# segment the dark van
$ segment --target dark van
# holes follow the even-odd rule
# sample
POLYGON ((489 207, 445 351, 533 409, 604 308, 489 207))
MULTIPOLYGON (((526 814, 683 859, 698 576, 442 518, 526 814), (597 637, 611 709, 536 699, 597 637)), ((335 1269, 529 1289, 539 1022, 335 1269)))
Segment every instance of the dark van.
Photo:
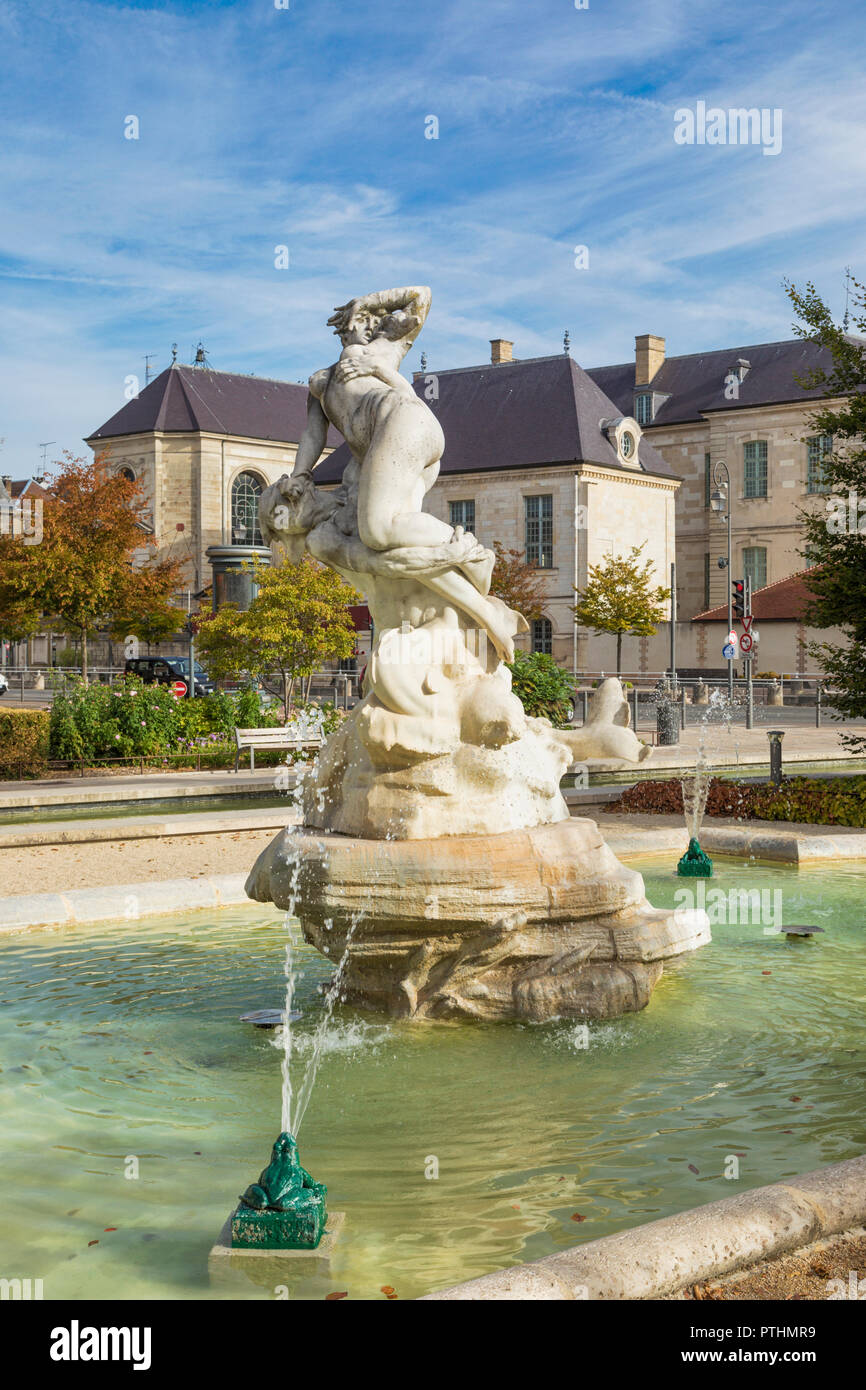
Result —
MULTIPOLYGON (((145 684, 156 683, 172 685, 176 680, 188 685, 189 663, 183 658, 149 657, 147 658, 128 659, 125 663, 126 674, 138 677, 145 684)), ((214 692, 217 687, 197 661, 194 665, 194 696, 202 696, 214 692)))

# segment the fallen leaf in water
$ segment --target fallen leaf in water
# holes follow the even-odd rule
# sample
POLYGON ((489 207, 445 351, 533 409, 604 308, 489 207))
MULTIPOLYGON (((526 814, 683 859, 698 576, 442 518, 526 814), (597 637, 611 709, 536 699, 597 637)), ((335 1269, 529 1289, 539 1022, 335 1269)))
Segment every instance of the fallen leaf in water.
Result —
POLYGON ((799 1102, 802 1098, 798 1095, 792 1095, 789 1099, 793 1102, 799 1102))
POLYGON ((772 972, 769 970, 765 970, 761 971, 762 975, 770 975, 772 972))
POLYGON ((111 1227, 107 1227, 109 1228, 104 1228, 104 1232, 113 1232, 117 1230, 119 1228, 111 1227))
POLYGON ((520 1208, 520 1204, 510 1204, 512 1205, 512 1209, 518 1210, 519 1212, 520 1208))
POLYGON ((395 1290, 392 1286, 381 1286, 380 1290, 383 1294, 390 1295, 394 1294, 395 1290))
POLYGON ((579 1213, 573 1213, 571 1217, 572 1220, 579 1223, 585 1221, 586 1217, 579 1213))
POLYGON ((99 1243, 98 1239, 95 1239, 88 1242, 88 1247, 95 1245, 99 1243))
POLYGON ((689 1170, 695 1174, 699 1174, 699 1169, 694 1165, 690 1163, 688 1166, 689 1170))
POLYGON ((392 1293, 387 1295, 388 1301, 392 1301, 397 1299, 398 1297, 397 1293, 392 1293))
POLYGON ((344 1291, 340 1292, 332 1292, 325 1296, 325 1301, 334 1301, 343 1299, 348 1296, 348 1291, 344 1291))

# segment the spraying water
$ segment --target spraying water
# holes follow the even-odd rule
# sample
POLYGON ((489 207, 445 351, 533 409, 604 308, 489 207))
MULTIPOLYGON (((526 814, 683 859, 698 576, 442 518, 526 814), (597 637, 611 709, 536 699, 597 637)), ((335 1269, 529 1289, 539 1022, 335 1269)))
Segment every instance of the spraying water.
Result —
MULTIPOLYGON (((299 1090, 292 1133, 297 1137, 314 1085, 324 1044, 334 1007, 341 994, 345 969, 349 956, 352 939, 365 915, 362 911, 352 912, 342 955, 326 993, 323 1014, 314 1032, 312 1049, 299 1090)), ((290 1031, 291 1025, 287 1022, 285 1031, 290 1031)))

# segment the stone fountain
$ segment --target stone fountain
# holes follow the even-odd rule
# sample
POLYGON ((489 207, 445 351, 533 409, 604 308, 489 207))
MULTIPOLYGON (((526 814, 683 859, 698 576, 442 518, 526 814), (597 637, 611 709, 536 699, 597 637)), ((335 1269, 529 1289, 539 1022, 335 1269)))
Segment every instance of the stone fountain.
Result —
POLYGON ((430 311, 430 290, 410 287, 370 294, 338 308, 330 320, 343 346, 338 362, 311 377, 308 420, 292 473, 264 491, 259 512, 262 534, 295 561, 306 551, 365 594, 377 634, 360 702, 326 744, 302 785, 303 828, 283 831, 259 857, 246 884, 249 897, 296 910, 306 939, 332 958, 345 955, 341 996, 359 1005, 410 1018, 548 1019, 554 1017, 604 1018, 643 1008, 661 974, 663 961, 704 944, 710 937, 707 915, 654 909, 646 900, 642 877, 617 861, 592 820, 571 817, 559 787, 563 774, 577 759, 602 758, 638 762, 651 753, 629 727, 629 709, 618 680, 600 686, 583 730, 557 730, 545 719, 528 717, 512 689, 507 663, 526 621, 489 592, 494 556, 472 536, 422 511, 422 501, 437 477, 445 441, 436 416, 397 369, 430 311), (328 491, 313 484, 330 422, 344 435, 352 453, 340 486, 328 491))

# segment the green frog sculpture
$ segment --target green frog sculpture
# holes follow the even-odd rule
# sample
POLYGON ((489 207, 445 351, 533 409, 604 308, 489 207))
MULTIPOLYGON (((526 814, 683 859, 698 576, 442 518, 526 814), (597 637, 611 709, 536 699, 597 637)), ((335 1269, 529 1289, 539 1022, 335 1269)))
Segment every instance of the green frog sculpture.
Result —
POLYGON ((713 865, 711 859, 702 849, 697 839, 693 836, 689 841, 688 849, 678 863, 677 872, 679 876, 706 878, 713 877, 713 865))
POLYGON ((300 1163, 296 1141, 288 1132, 282 1132, 274 1144, 270 1162, 255 1182, 245 1190, 231 1220, 231 1248, 259 1249, 312 1250, 318 1246, 326 1225, 326 1186, 315 1181, 300 1163))

